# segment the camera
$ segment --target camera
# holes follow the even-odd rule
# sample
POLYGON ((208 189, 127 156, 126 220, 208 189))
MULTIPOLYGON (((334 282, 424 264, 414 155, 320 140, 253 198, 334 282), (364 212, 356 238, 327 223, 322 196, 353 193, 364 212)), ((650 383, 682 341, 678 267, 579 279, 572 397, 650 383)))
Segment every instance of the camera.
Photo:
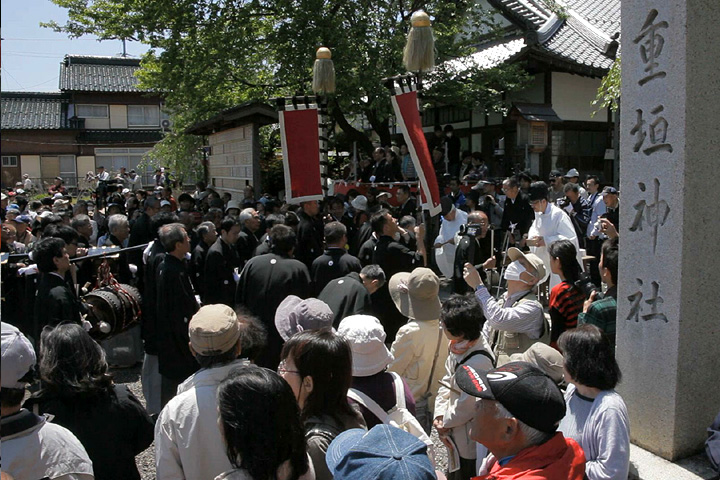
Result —
POLYGON ((562 197, 556 200, 556 206, 562 209, 563 209, 571 204, 570 200, 566 197, 562 197))
POLYGON ((460 226, 459 233, 462 235, 467 235, 473 237, 478 237, 482 235, 482 231, 483 225, 479 224, 470 223, 470 224, 460 226))
POLYGON ((583 294, 587 299, 591 296, 592 292, 596 292, 595 300, 598 300, 604 298, 604 295, 601 290, 592 282, 590 273, 584 272, 580 274, 580 277, 574 284, 583 294))

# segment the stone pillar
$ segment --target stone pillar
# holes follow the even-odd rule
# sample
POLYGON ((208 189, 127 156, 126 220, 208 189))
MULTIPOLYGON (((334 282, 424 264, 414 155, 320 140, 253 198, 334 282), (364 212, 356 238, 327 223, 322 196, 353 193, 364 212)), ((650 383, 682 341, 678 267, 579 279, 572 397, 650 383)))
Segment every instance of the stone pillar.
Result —
POLYGON ((634 0, 622 2, 622 87, 620 196, 621 200, 620 261, 617 326, 617 357, 625 377, 618 389, 625 399, 630 415, 632 442, 671 461, 699 451, 706 437, 706 429, 720 409, 720 185, 720 42, 717 31, 720 20, 720 3, 716 0, 634 0))

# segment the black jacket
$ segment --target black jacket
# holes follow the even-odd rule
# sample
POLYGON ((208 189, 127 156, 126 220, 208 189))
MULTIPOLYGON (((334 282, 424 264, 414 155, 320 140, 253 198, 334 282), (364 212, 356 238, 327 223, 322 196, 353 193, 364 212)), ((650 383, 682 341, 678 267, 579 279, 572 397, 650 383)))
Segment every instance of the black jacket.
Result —
POLYGON ((200 240, 197 246, 193 249, 190 267, 192 282, 196 292, 205 304, 204 288, 205 286, 205 264, 208 251, 211 246, 200 240))
POLYGON ((208 251, 205 263, 205 279, 203 304, 224 304, 232 308, 234 307, 234 300, 236 285, 234 278, 234 269, 240 267, 240 259, 236 248, 227 244, 222 238, 218 238, 208 251))
POLYGON ((372 308, 371 296, 363 284, 361 279, 358 273, 352 272, 345 276, 331 281, 325 287, 320 293, 317 298, 328 304, 334 315, 333 326, 337 329, 342 319, 348 316, 356 314, 372 314, 372 308))
POLYGON ((183 381, 197 370, 198 366, 189 348, 189 322, 198 309, 186 262, 178 259, 170 254, 166 254, 164 259, 158 268, 157 277, 157 335, 159 371, 161 375, 177 381, 183 381))
POLYGON ((235 245, 240 261, 240 270, 248 260, 254 256, 255 250, 259 244, 259 240, 255 233, 252 232, 244 226, 240 233, 237 241, 235 245))
POLYGON ((415 268, 423 265, 422 256, 416 252, 410 250, 388 236, 384 235, 379 238, 374 250, 372 263, 378 265, 383 269, 387 281, 378 291, 374 293, 372 298, 375 315, 382 323, 387 335, 386 342, 391 343, 394 339, 399 328, 407 322, 407 318, 399 312, 391 298, 388 287, 390 278, 395 274, 401 272, 410 272, 415 268))
POLYGON ((342 277, 352 272, 359 272, 362 268, 359 260, 355 257, 351 255, 343 248, 338 248, 334 247, 326 250, 324 254, 314 260, 311 269, 311 276, 314 286, 314 290, 315 294, 320 293, 325 286, 332 280, 342 277))
MULTIPOLYGON (((55 326, 63 322, 69 322, 80 323, 81 317, 81 305, 79 301, 63 278, 54 273, 45 273, 41 274, 35 298, 34 315, 34 323, 36 327, 42 329, 45 325, 55 326)), ((36 341, 40 338, 36 336, 36 341)))
POLYGON ((417 213, 417 201, 413 198, 409 198, 399 209, 398 214, 398 218, 401 219, 405 216, 409 215, 415 217, 417 213))
POLYGON ((515 233, 519 232, 520 237, 528 232, 535 218, 533 209, 529 203, 529 199, 526 193, 519 192, 514 202, 508 198, 505 200, 503 215, 501 222, 501 230, 505 232, 509 231, 511 223, 516 224, 515 233))
POLYGON ((308 298, 311 294, 311 281, 308 269, 300 261, 272 253, 254 257, 246 264, 237 287, 236 302, 244 306, 254 315, 259 318, 267 330, 268 342, 267 346, 258 359, 256 363, 261 366, 274 369, 278 366, 282 339, 278 333, 274 322, 275 312, 280 303, 289 295, 295 295, 303 299, 308 298))
POLYGON ((144 352, 151 355, 157 355, 158 348, 157 345, 157 275, 159 266, 165 258, 166 251, 159 240, 155 240, 150 248, 144 271, 144 285, 143 296, 141 333, 144 343, 144 352))
POLYGON ((24 407, 31 411, 37 407, 38 413, 48 413, 54 415, 53 422, 68 429, 80 440, 93 464, 95 478, 99 480, 137 480, 141 478, 135 462, 135 456, 149 447, 153 440, 154 425, 149 415, 138 399, 131 393, 125 385, 114 385, 110 392, 89 396, 64 396, 46 391, 40 391, 26 401, 24 407))
POLYGON ((323 230, 324 226, 322 221, 318 216, 312 218, 302 211, 299 211, 297 215, 299 219, 299 223, 297 233, 297 245, 295 251, 295 258, 305 264, 308 270, 311 268, 313 260, 322 254, 324 238, 323 230))
POLYGON ((483 281, 485 281, 487 276, 481 265, 492 256, 495 256, 497 266, 500 267, 502 260, 502 256, 497 242, 495 242, 495 251, 491 253, 491 240, 490 236, 493 232, 489 230, 485 238, 477 238, 466 235, 462 236, 456 248, 454 263, 453 290, 455 293, 464 294, 472 291, 463 278, 464 263, 471 263, 477 268, 483 281))

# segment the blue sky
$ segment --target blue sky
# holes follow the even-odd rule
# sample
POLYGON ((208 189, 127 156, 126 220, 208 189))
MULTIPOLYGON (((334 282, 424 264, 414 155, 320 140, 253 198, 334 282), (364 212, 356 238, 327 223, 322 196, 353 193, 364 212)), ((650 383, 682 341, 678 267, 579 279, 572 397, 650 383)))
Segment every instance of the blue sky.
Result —
MULTIPOLYGON (((112 56, 122 53, 122 43, 116 40, 99 42, 93 37, 83 37, 79 39, 71 40, 64 34, 56 33, 49 29, 40 27, 40 22, 54 20, 63 25, 67 19, 66 10, 59 7, 48 0, 1 0, 1 24, 2 46, 1 50, 2 74, 1 83, 2 91, 58 91, 59 66, 65 54, 104 55, 112 56)), ((127 42, 127 54, 140 57, 147 49, 144 45, 134 42, 127 42)))

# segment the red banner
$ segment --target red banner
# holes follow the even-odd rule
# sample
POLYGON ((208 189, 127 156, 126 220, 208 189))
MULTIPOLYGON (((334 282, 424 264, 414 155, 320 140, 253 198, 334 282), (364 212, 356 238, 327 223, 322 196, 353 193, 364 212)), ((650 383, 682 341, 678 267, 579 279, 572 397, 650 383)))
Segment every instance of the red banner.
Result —
POLYGON ((279 112, 279 117, 286 189, 286 202, 291 203, 297 203, 314 200, 322 200, 323 196, 320 165, 321 156, 319 138, 318 108, 312 104, 309 109, 302 105, 296 110, 291 106, 279 112))
POLYGON ((418 176, 423 196, 423 208, 429 210, 431 216, 439 214, 441 210, 439 189, 430 154, 422 127, 416 90, 404 93, 397 93, 391 97, 398 123, 405 134, 405 139, 418 176))

